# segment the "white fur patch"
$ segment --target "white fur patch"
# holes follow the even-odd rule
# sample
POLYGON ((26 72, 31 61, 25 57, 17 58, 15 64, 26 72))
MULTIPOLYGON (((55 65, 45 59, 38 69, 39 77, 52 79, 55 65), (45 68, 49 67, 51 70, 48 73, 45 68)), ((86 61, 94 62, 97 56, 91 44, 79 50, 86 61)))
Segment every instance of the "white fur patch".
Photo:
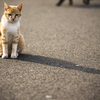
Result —
MULTIPOLYGON (((9 23, 6 18, 5 16, 2 16, 6 19, 4 21, 3 17, 1 21, 2 26, 6 28, 6 32, 8 33, 17 34, 17 31, 20 26, 20 24, 19 20, 16 22, 9 23)), ((20 19, 20 18, 19 17, 19 19, 20 19)))

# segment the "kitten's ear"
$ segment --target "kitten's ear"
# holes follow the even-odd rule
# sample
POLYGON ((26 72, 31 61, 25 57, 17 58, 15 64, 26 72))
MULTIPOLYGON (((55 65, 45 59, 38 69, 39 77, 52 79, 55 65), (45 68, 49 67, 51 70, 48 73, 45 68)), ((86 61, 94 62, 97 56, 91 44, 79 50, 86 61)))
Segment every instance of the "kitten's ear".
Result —
POLYGON ((17 8, 20 12, 22 9, 22 3, 18 5, 17 8))
POLYGON ((11 7, 9 5, 4 2, 4 7, 5 11, 9 9, 11 7))

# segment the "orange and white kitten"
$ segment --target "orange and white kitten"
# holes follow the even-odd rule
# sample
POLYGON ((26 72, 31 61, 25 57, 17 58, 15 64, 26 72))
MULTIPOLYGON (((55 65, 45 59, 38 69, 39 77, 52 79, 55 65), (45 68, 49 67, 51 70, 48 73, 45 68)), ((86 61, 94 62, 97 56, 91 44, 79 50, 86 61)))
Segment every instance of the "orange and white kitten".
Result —
POLYGON ((0 28, 0 56, 2 56, 2 58, 8 58, 9 55, 11 55, 11 58, 17 58, 18 54, 21 52, 24 47, 24 39, 20 32, 19 31, 20 26, 21 12, 22 8, 22 4, 20 4, 17 6, 9 6, 8 4, 4 3, 5 12, 4 13, 1 19, 0 28))

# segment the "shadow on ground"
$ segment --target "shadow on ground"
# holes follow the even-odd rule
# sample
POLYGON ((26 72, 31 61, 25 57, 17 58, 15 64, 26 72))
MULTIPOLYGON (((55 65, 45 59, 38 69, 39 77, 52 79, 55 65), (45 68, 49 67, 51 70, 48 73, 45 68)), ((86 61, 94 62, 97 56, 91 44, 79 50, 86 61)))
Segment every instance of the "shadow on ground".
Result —
POLYGON ((91 8, 89 9, 93 8, 100 9, 100 4, 96 4, 90 5, 92 4, 88 5, 73 5, 73 7, 84 8, 91 8))
MULTIPOLYGON (((100 4, 95 4, 85 5, 81 4, 81 5, 76 4, 76 5, 73 4, 72 6, 68 5, 67 7, 72 7, 77 8, 90 9, 94 9, 92 8, 99 9, 100 9, 100 4)), ((65 7, 66 7, 66 5, 62 5, 65 7)), ((61 6, 60 5, 60 7, 61 7, 61 6)))
POLYGON ((29 62, 37 63, 51 66, 64 68, 69 69, 71 69, 81 71, 83 72, 96 74, 100 74, 100 70, 97 70, 93 68, 89 68, 81 66, 79 66, 76 64, 62 60, 60 59, 48 57, 37 55, 26 54, 22 54, 16 59, 19 60, 29 62))

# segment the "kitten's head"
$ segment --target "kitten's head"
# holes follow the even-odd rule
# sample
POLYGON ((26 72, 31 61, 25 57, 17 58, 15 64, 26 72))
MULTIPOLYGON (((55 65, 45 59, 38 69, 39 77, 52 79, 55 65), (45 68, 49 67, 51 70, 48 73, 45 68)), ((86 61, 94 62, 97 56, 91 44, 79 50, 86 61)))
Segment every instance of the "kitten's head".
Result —
POLYGON ((4 7, 5 11, 4 14, 8 22, 12 23, 15 22, 19 21, 19 20, 21 17, 22 3, 17 6, 10 6, 4 2, 4 7))

